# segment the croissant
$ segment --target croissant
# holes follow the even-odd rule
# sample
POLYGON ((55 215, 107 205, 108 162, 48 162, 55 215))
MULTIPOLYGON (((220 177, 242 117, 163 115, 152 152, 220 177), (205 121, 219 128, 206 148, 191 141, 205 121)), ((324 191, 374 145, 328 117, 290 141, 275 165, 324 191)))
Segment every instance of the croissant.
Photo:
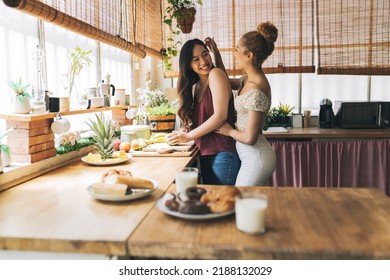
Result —
POLYGON ((216 213, 224 212, 229 211, 234 209, 235 203, 235 196, 241 196, 241 193, 239 189, 233 186, 224 186, 213 189, 209 190, 201 197, 200 201, 206 204, 210 208, 211 212, 216 213))

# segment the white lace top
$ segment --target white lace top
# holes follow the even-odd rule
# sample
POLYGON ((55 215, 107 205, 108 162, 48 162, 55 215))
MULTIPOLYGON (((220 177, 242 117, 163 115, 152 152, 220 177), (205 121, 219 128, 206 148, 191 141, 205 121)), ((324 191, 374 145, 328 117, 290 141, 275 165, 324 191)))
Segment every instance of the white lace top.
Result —
POLYGON ((271 105, 271 101, 268 96, 268 95, 261 91, 262 90, 253 89, 239 96, 239 94, 243 86, 244 77, 242 77, 240 82, 240 86, 238 90, 234 94, 234 105, 237 112, 237 116, 236 127, 239 130, 245 130, 248 119, 248 112, 251 110, 263 112, 263 120, 265 120, 265 116, 267 115, 271 105))

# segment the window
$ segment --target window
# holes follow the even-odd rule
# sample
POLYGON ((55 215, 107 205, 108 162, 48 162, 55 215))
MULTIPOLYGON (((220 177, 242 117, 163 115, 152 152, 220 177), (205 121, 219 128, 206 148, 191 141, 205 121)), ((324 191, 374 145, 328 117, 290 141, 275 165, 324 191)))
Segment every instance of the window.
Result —
MULTIPOLYGON (((33 17, 23 14, 18 11, 10 9, 1 2, 0 5, 0 14, 2 15, 0 18, 0 62, 0 84, 2 100, 7 102, 0 102, 0 112, 4 113, 8 111, 9 101, 13 93, 7 83, 8 78, 16 80, 20 78, 27 83, 31 83, 33 80, 33 67, 32 52, 35 48, 38 42, 37 19, 33 17)), ((5 120, 0 119, 0 131, 5 130, 5 120)))
MULTIPOLYGON (((214 37, 229 75, 238 75, 243 74, 235 68, 234 58, 233 54, 237 43, 239 39, 244 33, 255 30, 258 24, 262 22, 269 21, 273 23, 278 29, 278 38, 275 44, 275 49, 273 53, 264 63, 263 68, 265 73, 301 73, 314 72, 314 6, 312 0, 301 0, 285 1, 265 0, 261 1, 255 0, 214 0, 212 1, 203 1, 203 6, 197 6, 196 20, 193 27, 193 31, 189 34, 182 34, 181 37, 183 43, 189 39, 198 38, 202 40, 208 36, 214 37)), ((176 57, 173 73, 166 73, 167 77, 177 75, 178 63, 178 57, 176 57)))
MULTIPOLYGON (((82 70, 80 77, 78 88, 80 94, 84 93, 85 88, 92 87, 96 87, 100 81, 100 78, 108 73, 111 75, 111 83, 120 88, 125 88, 127 93, 130 93, 132 85, 131 59, 132 55, 125 51, 108 45, 102 44, 98 45, 96 41, 49 23, 44 23, 44 34, 46 53, 47 83, 47 89, 57 96, 65 95, 62 77, 67 71, 68 66, 67 55, 69 49, 79 46, 87 50, 93 50, 91 57, 92 63, 90 67, 82 70), (98 68, 98 51, 99 47, 101 58, 101 69, 98 68)), ((0 19, 0 58, 3 63, 0 64, 0 72, 2 79, 0 79, 0 88, 4 89, 3 96, 11 97, 12 92, 7 83, 7 79, 17 79, 21 78, 28 83, 32 83, 35 69, 32 54, 38 44, 38 19, 36 18, 7 7, 1 3, 0 6, 0 13, 2 16, 0 19)), ((69 117, 72 121, 72 130, 81 129, 85 127, 83 123, 90 115, 79 115, 76 117, 69 117)), ((0 102, 0 112, 4 113, 8 112, 8 107, 9 102, 0 102)), ((0 118, 0 131, 5 130, 5 120, 0 118)), ((31 93, 31 86, 28 91, 31 93)))
POLYGON ((160 0, 137 1, 135 0, 86 0, 82 1, 72 0, 67 1, 63 0, 27 0, 25 1, 5 1, 6 4, 34 16, 82 35, 91 39, 96 40, 129 52, 140 57, 145 57, 147 53, 148 55, 160 57, 160 50, 162 46, 161 13, 160 9, 155 9, 160 6, 160 0))
POLYGON ((321 1, 317 0, 318 52, 319 52, 318 69, 318 74, 339 74, 362 75, 390 75, 390 2, 387 0, 374 0, 370 1, 362 0, 351 0, 343 1, 339 0, 321 1))
MULTIPOLYGON (((279 30, 283 30, 283 34, 278 39, 275 51, 270 58, 275 56, 275 61, 266 61, 271 65, 277 66, 283 56, 283 51, 294 50, 297 58, 302 57, 302 61, 298 61, 297 66, 311 69, 312 65, 316 66, 317 53, 312 54, 312 42, 315 38, 316 10, 309 9, 310 4, 319 7, 328 1, 308 1, 294 0, 290 1, 206 0, 198 9, 193 33, 184 36, 204 38, 206 36, 214 36, 223 54, 223 58, 234 67, 232 52, 238 38, 246 29, 253 30, 257 24, 272 17, 279 30), (302 14, 302 23, 295 21, 280 21, 283 14, 283 19, 294 14, 302 14), (294 33, 294 26, 299 26, 302 37, 302 43, 298 40, 299 36, 281 39, 294 33), (295 11, 283 3, 292 3, 298 7, 295 11), (270 11, 275 7, 283 7, 277 14, 270 11), (256 9, 247 9, 244 5, 256 5, 256 9), (222 19, 221 23, 216 24, 210 19, 222 19), (282 42, 291 46, 282 48, 278 44, 282 42), (228 26, 233 25, 233 17, 238 21, 234 28, 228 26), (266 13, 254 13, 259 10, 266 11, 266 13), (258 5, 268 5, 266 9, 258 5), (197 28, 203 30, 200 34, 197 28), (224 43, 225 38, 230 40, 224 43)), ((377 100, 390 101, 388 87, 390 76, 317 75, 309 73, 300 74, 288 73, 290 70, 294 70, 293 63, 284 63, 285 73, 268 75, 272 88, 272 106, 277 106, 279 101, 295 106, 297 112, 298 108, 318 109, 321 98, 329 98, 333 101, 338 100, 377 100)), ((45 42, 47 55, 46 59, 49 90, 59 94, 63 90, 61 75, 67 71, 66 53, 68 49, 77 45, 87 49, 93 49, 93 63, 89 69, 83 71, 80 80, 82 90, 86 87, 96 86, 107 73, 111 73, 111 82, 117 87, 126 89, 126 93, 130 93, 133 87, 133 75, 131 65, 132 55, 122 48, 116 48, 111 45, 100 43, 100 67, 98 63, 98 48, 96 41, 70 31, 45 22, 45 42)), ((33 81, 33 61, 30 55, 38 43, 38 23, 37 18, 8 7, 0 1, 0 62, 0 78, 0 85, 10 97, 11 91, 6 83, 7 78, 19 78, 31 82, 33 81)), ((142 14, 155 13, 157 9, 150 9, 159 5, 160 1, 139 1, 123 0, 122 3, 126 3, 138 10, 139 21, 135 21, 137 30, 134 34, 130 26, 125 33, 136 35, 134 42, 143 42, 144 49, 150 48, 157 51, 161 40, 157 40, 159 29, 153 25, 159 16, 142 18, 142 14)), ((377 10, 383 9, 381 21, 383 26, 375 24, 375 32, 385 38, 383 50, 390 51, 389 43, 389 24, 388 1, 376 0, 372 1, 348 1, 357 5, 373 3, 377 10)), ((38 2, 61 6, 65 13, 72 7, 84 9, 85 5, 95 5, 104 10, 104 4, 113 3, 106 12, 110 15, 118 9, 120 0, 106 1, 66 1, 70 7, 58 4, 65 1, 40 1, 28 0, 29 3, 38 2)), ((151 58, 149 54, 143 59, 135 59, 141 66, 139 70, 135 69, 135 88, 143 86, 146 72, 156 67, 158 58, 151 58)), ((129 13, 121 13, 125 21, 135 20, 129 13)), ((331 0, 332 5, 346 5, 347 1, 331 0)), ((8 109, 6 102, 0 102, 1 113, 8 109)), ((319 57, 321 67, 326 65, 321 50, 319 57)), ((93 18, 91 12, 96 11, 91 8, 86 14, 93 18)), ((176 86, 176 81, 170 80, 170 86, 176 86)), ((389 62, 390 54, 381 61, 389 62)), ((0 124, 4 125, 5 121, 0 119, 0 124)), ((325 46, 321 40, 319 46, 325 46)), ((116 28, 107 30, 113 30, 114 36, 116 28)), ((160 77, 154 77, 156 81, 160 77)))
POLYGON ((63 87, 67 85, 64 80, 66 74, 68 70, 69 64, 67 55, 69 50, 78 46, 84 50, 93 50, 90 56, 92 62, 90 67, 84 67, 81 72, 76 85, 79 95, 82 95, 85 89, 89 87, 96 87, 98 82, 97 76, 98 74, 96 70, 97 64, 97 46, 95 41, 62 28, 49 23, 44 23, 45 29, 45 37, 47 77, 48 89, 50 91, 56 96, 65 96, 66 92, 63 87))

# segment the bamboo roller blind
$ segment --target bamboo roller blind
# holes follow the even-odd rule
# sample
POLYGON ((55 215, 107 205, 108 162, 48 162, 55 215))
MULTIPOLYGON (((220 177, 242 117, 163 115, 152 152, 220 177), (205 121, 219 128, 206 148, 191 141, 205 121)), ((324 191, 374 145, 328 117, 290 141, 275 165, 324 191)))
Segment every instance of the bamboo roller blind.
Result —
POLYGON ((335 0, 321 1, 317 0, 318 52, 319 52, 318 73, 323 74, 381 75, 390 75, 390 0, 335 0))
MULTIPOLYGON (((233 52, 238 39, 246 32, 254 30, 258 24, 264 21, 272 21, 279 30, 279 35, 274 52, 263 65, 265 73, 304 73, 315 71, 315 50, 317 55, 317 74, 390 75, 390 0, 385 0, 203 0, 203 6, 197 6, 196 20, 191 34, 181 34, 182 42, 194 38, 204 39, 207 35, 215 38, 229 74, 234 75, 242 74, 235 68, 233 52)), ((166 6, 166 0, 95 0, 2 0, 5 4, 88 37, 122 49, 140 57, 148 55, 161 58, 160 50, 165 44, 164 40, 168 35, 167 26, 161 22, 166 6)), ((174 77, 178 72, 165 73, 165 77, 174 77)), ((177 57, 174 62, 174 66, 177 71, 177 57)))
MULTIPOLYGON (((202 6, 197 6, 196 20, 193 27, 193 31, 189 34, 182 34, 182 42, 194 38, 198 38, 202 40, 207 36, 214 37, 222 56, 226 69, 230 75, 235 75, 242 74, 236 68, 233 55, 237 42, 244 33, 255 30, 259 23, 267 21, 271 21, 278 29, 278 38, 275 44, 275 49, 272 55, 267 59, 263 65, 264 72, 269 73, 306 73, 315 71, 314 62, 314 8, 312 0, 261 0, 204 0, 202 6)), ((165 73, 165 77, 173 77, 177 75, 178 63, 178 56, 174 63, 176 71, 165 73)))
POLYGON ((15 8, 44 20, 85 36, 118 48, 122 49, 139 57, 144 57, 148 55, 161 58, 162 38, 161 18, 160 0, 137 1, 137 0, 68 0, 2 0, 6 5, 15 8))

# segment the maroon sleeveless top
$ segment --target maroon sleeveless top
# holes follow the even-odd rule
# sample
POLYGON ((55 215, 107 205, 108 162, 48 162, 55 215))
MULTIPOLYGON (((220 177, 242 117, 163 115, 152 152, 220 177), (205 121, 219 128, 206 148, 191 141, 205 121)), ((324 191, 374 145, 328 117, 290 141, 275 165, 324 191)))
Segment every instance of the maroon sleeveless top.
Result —
MULTIPOLYGON (((215 132, 211 132, 197 139, 195 139, 195 143, 199 149, 201 155, 213 155, 220 152, 227 152, 225 151, 235 152, 235 141, 233 138, 219 134, 215 132)), ((208 85, 199 104, 195 99, 193 111, 194 125, 195 128, 199 126, 210 118, 214 114, 212 94, 208 85)), ((228 109, 228 115, 226 120, 233 128, 236 120, 235 114, 233 98, 230 98, 228 109)))

